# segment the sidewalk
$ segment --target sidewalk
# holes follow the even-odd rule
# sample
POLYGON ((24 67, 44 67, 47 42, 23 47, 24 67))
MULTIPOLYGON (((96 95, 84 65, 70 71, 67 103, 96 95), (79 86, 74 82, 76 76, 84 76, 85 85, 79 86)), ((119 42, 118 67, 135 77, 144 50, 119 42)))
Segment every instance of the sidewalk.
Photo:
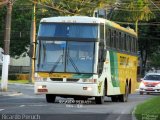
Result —
POLYGON ((22 95, 22 93, 20 92, 15 91, 11 90, 9 90, 5 92, 0 91, 0 97, 5 96, 15 96, 22 95))
MULTIPOLYGON (((15 96, 22 95, 22 93, 13 89, 11 89, 8 85, 8 90, 6 91, 2 91, 0 88, 0 97, 5 96, 15 96)), ((1 87, 1 83, 0 85, 1 87)))

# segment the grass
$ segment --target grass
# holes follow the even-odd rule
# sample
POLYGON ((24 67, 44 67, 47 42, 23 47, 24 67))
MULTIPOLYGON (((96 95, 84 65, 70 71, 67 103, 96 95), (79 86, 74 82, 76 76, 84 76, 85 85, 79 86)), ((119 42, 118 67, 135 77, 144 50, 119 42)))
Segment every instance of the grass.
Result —
POLYGON ((146 101, 145 102, 138 105, 135 111, 135 115, 137 119, 138 120, 160 120, 160 96, 156 97, 155 97, 146 101))
POLYGON ((9 83, 15 83, 24 84, 28 84, 29 82, 29 80, 8 80, 9 83))

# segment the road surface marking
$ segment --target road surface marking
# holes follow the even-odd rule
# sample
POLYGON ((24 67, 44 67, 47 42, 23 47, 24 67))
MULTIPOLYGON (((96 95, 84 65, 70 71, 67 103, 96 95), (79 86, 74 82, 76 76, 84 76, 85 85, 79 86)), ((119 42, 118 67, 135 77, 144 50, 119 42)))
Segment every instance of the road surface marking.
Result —
POLYGON ((126 112, 122 111, 119 116, 118 116, 116 120, 120 120, 123 115, 123 114, 126 112))
POLYGON ((27 106, 32 106, 39 107, 48 106, 46 105, 29 105, 27 106))
POLYGON ((18 107, 25 107, 27 105, 21 105, 18 107))
POLYGON ((4 109, 0 109, 0 111, 6 110, 4 109))

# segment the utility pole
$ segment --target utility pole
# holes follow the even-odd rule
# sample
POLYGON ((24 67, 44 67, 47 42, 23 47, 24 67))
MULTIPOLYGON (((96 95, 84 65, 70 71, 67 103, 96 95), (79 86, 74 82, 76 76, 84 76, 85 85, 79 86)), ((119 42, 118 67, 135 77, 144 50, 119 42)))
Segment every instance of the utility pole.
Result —
POLYGON ((34 73, 35 69, 35 51, 36 37, 36 6, 37 0, 34 0, 33 6, 32 17, 31 30, 30 43, 32 47, 33 47, 31 51, 32 53, 31 59, 30 62, 31 69, 30 72, 30 83, 34 83, 35 78, 34 80, 34 75, 35 71, 34 73))
POLYGON ((8 0, 7 5, 7 10, 6 19, 5 28, 4 43, 4 53, 3 58, 2 71, 2 75, 1 86, 1 90, 5 92, 6 90, 7 92, 8 86, 8 70, 10 58, 9 54, 10 42, 10 38, 11 24, 11 20, 12 6, 13 2, 12 0, 8 0))

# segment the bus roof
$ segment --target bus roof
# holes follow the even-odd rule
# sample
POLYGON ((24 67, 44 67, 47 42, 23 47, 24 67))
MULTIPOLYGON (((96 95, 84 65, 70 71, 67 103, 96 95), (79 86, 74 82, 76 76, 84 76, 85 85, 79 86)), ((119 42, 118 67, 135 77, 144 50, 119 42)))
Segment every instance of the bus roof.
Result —
POLYGON ((136 32, 132 29, 130 28, 125 28, 114 22, 110 21, 106 19, 93 17, 81 16, 61 16, 57 17, 53 17, 43 18, 42 17, 41 22, 50 22, 65 23, 95 23, 93 24, 98 23, 96 24, 104 23, 109 26, 113 28, 118 29, 124 32, 131 34, 135 36, 137 36, 136 32))

